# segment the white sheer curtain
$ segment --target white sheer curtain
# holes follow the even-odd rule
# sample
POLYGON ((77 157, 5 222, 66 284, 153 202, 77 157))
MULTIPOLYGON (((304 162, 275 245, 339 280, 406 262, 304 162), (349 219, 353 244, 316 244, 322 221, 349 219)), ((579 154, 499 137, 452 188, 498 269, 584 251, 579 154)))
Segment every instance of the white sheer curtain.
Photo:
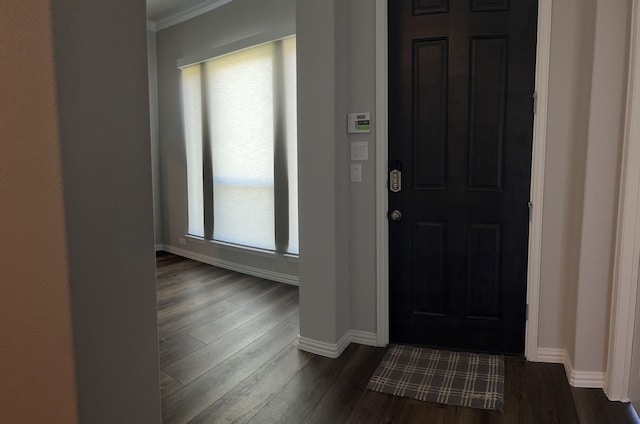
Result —
POLYGON ((284 241, 288 253, 298 253, 296 88, 295 37, 277 41, 282 44, 277 49, 275 43, 265 44, 222 56, 203 63, 183 68, 183 101, 188 172, 189 234, 205 237, 205 222, 213 221, 213 240, 245 246, 276 251, 276 231, 275 200, 281 198, 288 199, 288 229, 289 239, 284 241), (275 164, 279 161, 287 167, 287 196, 278 196, 275 190, 275 164), (286 158, 274 158, 277 119, 285 121, 284 133, 279 137, 286 137, 286 158), (212 175, 208 177, 203 171, 203 154, 203 139, 210 151, 212 175), (204 216, 205 204, 210 194, 212 198, 213 217, 204 216), (205 193, 209 184, 203 184, 203 178, 212 178, 213 193, 205 193), (278 65, 284 77, 284 87, 276 82, 278 65), (284 110, 285 117, 274 117, 275 110, 284 110), (285 108, 275 108, 279 101, 285 108))
POLYGON ((274 189, 274 126, 273 107, 274 103, 273 82, 273 44, 266 44, 206 62, 207 92, 209 104, 209 119, 214 180, 214 239, 237 244, 275 250, 274 189))
POLYGON ((286 131, 287 161, 289 180, 288 188, 289 210, 289 228, 288 253, 299 254, 298 217, 298 181, 297 177, 298 173, 297 158, 297 109, 296 74, 296 38, 283 39, 284 65, 285 91, 286 131))
POLYGON ((187 168, 188 222, 188 234, 204 238, 204 210, 203 177, 202 120, 201 75, 200 66, 192 66, 182 70, 183 108, 183 113, 185 132, 187 168))

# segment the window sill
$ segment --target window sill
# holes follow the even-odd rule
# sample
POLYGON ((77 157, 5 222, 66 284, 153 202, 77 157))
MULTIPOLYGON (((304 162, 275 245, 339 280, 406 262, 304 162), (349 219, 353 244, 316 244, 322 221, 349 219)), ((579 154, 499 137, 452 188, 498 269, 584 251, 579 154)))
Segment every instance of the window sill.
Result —
POLYGON ((286 254, 282 255, 286 258, 287 261, 295 263, 299 263, 299 255, 286 253, 288 254, 286 254))
MULTIPOLYGON (((269 250, 245 246, 224 242, 213 240, 207 240, 201 237, 186 234, 184 237, 190 242, 203 245, 210 243, 217 248, 229 251, 274 259, 278 256, 277 252, 269 250)), ((299 254, 294 254, 286 253, 281 255, 288 261, 294 263, 299 263, 299 254)))

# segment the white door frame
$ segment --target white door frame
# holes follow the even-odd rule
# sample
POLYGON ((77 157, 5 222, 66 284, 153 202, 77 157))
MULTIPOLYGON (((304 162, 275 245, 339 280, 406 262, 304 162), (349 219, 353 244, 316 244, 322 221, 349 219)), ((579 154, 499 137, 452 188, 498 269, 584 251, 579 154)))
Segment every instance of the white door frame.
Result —
POLYGON ((640 260, 640 122, 638 118, 640 114, 640 5, 638 0, 632 2, 632 18, 630 36, 628 89, 621 171, 618 219, 612 293, 607 371, 605 390, 610 400, 627 401, 630 377, 638 372, 631 369, 632 352, 640 260))
MULTIPOLYGON (((549 66, 551 35, 551 22, 552 0, 539 0, 538 16, 536 70, 537 111, 534 119, 531 186, 532 218, 529 229, 527 300, 529 317, 526 326, 525 355, 528 360, 536 362, 538 343, 539 304, 544 180, 549 74, 549 66)), ((387 218, 388 198, 387 184, 388 140, 388 89, 387 0, 376 0, 376 149, 376 247, 377 263, 376 267, 377 301, 377 342, 380 347, 389 344, 389 281, 388 222, 387 218)))

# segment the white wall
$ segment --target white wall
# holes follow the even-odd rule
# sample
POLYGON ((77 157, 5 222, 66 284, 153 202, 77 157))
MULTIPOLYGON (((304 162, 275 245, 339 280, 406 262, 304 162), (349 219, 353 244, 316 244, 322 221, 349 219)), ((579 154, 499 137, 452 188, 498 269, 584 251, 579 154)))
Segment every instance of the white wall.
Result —
POLYGON ((288 279, 298 279, 298 263, 282 255, 256 255, 245 253, 240 249, 222 248, 213 244, 186 238, 186 246, 179 242, 187 232, 188 216, 187 203, 186 158, 183 134, 180 83, 180 72, 176 65, 178 60, 202 55, 216 48, 278 27, 295 25, 295 0, 235 0, 228 4, 188 21, 157 32, 158 94, 160 159, 159 171, 161 192, 158 196, 161 200, 162 243, 173 248, 182 249, 183 253, 199 255, 203 258, 213 258, 281 275, 288 279))
POLYGON ((134 424, 160 423, 159 361, 156 310, 156 298, 148 77, 147 71, 145 2, 141 0, 121 0, 106 2, 99 0, 52 0, 52 7, 66 227, 80 422, 95 424, 129 423, 134 424))

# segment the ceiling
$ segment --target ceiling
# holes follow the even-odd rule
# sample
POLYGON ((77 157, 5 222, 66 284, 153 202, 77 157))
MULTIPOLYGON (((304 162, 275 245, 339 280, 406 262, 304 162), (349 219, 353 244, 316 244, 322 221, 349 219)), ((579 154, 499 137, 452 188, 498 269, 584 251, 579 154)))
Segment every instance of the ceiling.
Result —
POLYGON ((153 21, 158 21, 169 17, 198 5, 210 3, 212 2, 209 0, 146 0, 147 8, 147 19, 153 21))

